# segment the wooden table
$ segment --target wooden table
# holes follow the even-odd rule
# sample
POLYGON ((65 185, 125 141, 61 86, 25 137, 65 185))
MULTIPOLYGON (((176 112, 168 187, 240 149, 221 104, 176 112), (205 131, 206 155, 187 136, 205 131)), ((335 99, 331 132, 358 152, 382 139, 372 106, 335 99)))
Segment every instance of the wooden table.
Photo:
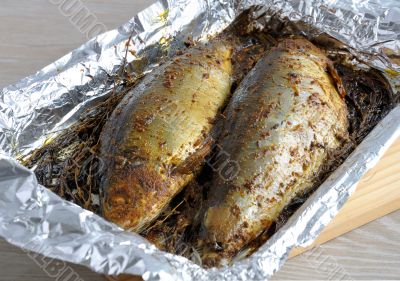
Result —
MULTIPOLYGON (((351 279, 355 280, 368 279, 400 279, 400 211, 396 211, 318 247, 312 251, 303 254, 288 261, 278 273, 274 276, 273 280, 301 279, 316 280, 351 279)), ((57 5, 53 4, 62 1, 48 0, 1 0, 0 8, 0 88, 31 74, 87 41, 86 34, 81 32, 70 22, 70 18, 63 16, 57 5)), ((42 267, 24 252, 0 239, 0 281, 39 281, 56 280, 48 275, 42 267)), ((87 0, 82 2, 96 18, 110 30, 127 21, 134 15, 152 2, 148 0, 115 0, 111 1, 101 0, 87 0)), ((103 280, 102 277, 81 266, 62 264, 77 274, 84 281, 103 280)))

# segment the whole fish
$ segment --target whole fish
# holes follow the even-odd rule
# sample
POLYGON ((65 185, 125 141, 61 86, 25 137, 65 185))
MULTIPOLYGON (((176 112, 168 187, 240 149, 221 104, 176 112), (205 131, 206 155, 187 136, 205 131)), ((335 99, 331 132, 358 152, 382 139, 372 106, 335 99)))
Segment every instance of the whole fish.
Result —
POLYGON ((247 244, 253 240, 274 223, 285 206, 297 195, 310 189, 318 177, 320 169, 331 151, 339 148, 348 137, 347 109, 344 100, 344 92, 342 84, 329 59, 316 47, 304 38, 295 38, 282 40, 265 55, 244 79, 232 98, 227 108, 227 120, 219 143, 221 152, 228 156, 226 163, 235 163, 238 167, 235 174, 218 173, 213 176, 207 207, 202 218, 202 224, 200 244, 203 248, 203 262, 209 266, 226 263, 247 244))
POLYGON ((232 67, 231 59, 232 49, 227 41, 222 41, 195 47, 164 64, 150 74, 131 91, 124 98, 113 112, 101 134, 101 157, 106 168, 101 185, 102 197, 102 211, 105 218, 127 229, 139 232, 160 214, 173 197, 192 179, 201 166, 205 156, 209 153, 213 142, 212 130, 213 124, 230 95, 232 67))

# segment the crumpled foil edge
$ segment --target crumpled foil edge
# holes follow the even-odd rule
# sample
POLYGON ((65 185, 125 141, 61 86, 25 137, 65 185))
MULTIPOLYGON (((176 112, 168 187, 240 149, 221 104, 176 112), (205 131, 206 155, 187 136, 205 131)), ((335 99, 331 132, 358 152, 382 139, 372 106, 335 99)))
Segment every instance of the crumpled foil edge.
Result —
POLYGON ((392 121, 400 119, 400 105, 385 117, 347 159, 296 212, 282 228, 250 257, 237 262, 231 267, 205 270, 182 257, 163 252, 138 235, 127 232, 98 216, 74 204, 61 199, 56 195, 37 183, 34 173, 7 156, 0 156, 0 173, 1 185, 9 187, 0 189, 1 202, 0 207, 0 235, 10 243, 28 250, 37 252, 46 256, 84 265, 100 273, 112 275, 123 273, 141 275, 146 280, 258 280, 269 278, 276 272, 286 259, 292 248, 296 246, 308 246, 337 213, 355 189, 362 175, 375 165, 379 159, 395 140, 400 137, 400 126, 392 121), (375 143, 386 143, 382 146, 376 146, 375 143))

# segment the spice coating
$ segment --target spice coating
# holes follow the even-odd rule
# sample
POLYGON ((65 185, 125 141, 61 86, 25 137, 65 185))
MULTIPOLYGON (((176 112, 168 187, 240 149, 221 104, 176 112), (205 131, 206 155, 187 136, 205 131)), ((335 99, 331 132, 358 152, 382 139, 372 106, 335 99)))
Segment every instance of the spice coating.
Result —
POLYGON ((144 78, 132 91, 127 94, 112 114, 105 126, 101 135, 101 156, 107 169, 101 183, 102 197, 102 211, 105 218, 129 230, 139 231, 157 217, 174 196, 192 179, 201 165, 213 142, 210 132, 222 106, 226 103, 230 93, 232 68, 231 61, 231 49, 225 41, 208 45, 195 47, 166 63, 144 78))
POLYGON ((201 242, 203 249, 203 262, 210 267, 230 259, 241 249, 273 224, 285 206, 298 194, 309 190, 318 176, 319 170, 331 151, 339 148, 348 137, 347 109, 343 99, 344 91, 339 78, 331 63, 320 50, 307 40, 300 38, 295 39, 283 39, 262 58, 245 78, 233 96, 227 109, 224 131, 219 142, 222 148, 230 157, 229 161, 238 163, 239 170, 233 177, 226 179, 215 173, 210 189, 208 201, 202 219, 201 242))

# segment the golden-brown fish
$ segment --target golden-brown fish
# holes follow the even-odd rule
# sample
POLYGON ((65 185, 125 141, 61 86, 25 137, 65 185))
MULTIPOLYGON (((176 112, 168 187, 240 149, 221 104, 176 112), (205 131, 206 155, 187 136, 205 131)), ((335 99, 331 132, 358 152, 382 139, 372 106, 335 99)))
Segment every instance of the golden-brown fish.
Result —
POLYGON ((298 194, 311 188, 329 151, 339 148, 347 137, 347 109, 343 99, 344 95, 343 88, 331 63, 319 49, 305 39, 284 39, 266 54, 246 77, 234 94, 227 110, 227 119, 222 137, 219 143, 224 154, 229 156, 229 161, 239 167, 237 173, 231 175, 215 174, 211 187, 209 201, 202 222, 201 242, 204 248, 203 261, 210 266, 228 260, 247 244, 271 226, 286 205, 298 194))
POLYGON ((226 103, 230 93, 232 68, 231 61, 232 49, 226 41, 205 46, 195 47, 184 54, 161 66, 139 83, 122 101, 112 114, 101 135, 101 154, 107 169, 101 184, 103 215, 109 220, 127 229, 139 231, 156 217, 170 201, 192 178, 201 165, 213 142, 210 132, 222 106, 226 103))

